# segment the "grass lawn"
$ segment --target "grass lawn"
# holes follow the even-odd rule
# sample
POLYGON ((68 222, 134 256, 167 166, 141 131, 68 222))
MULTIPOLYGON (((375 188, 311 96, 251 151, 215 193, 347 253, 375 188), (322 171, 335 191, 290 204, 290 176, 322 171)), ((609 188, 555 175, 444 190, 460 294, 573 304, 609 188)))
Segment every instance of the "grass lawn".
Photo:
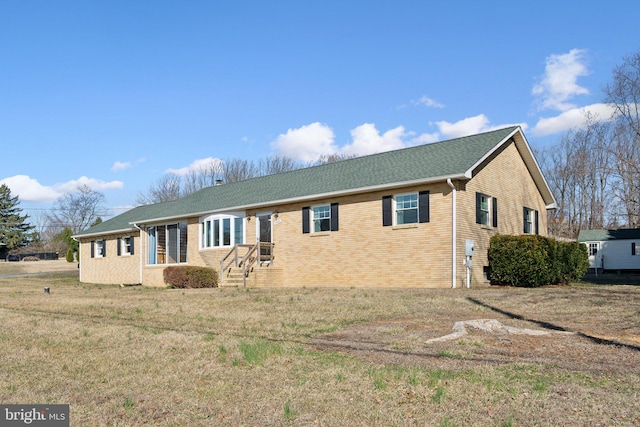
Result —
POLYGON ((344 425, 365 426, 427 426, 640 425, 640 286, 582 285, 525 290, 508 288, 438 290, 344 289, 246 289, 176 290, 80 284, 75 271, 43 275, 0 277, 0 403, 70 403, 72 426, 344 425), (471 330, 464 338, 427 344, 427 340, 449 334, 454 321, 498 318, 504 325, 546 331, 548 335, 532 336, 471 330), (52 290, 49 296, 42 291, 46 285, 52 290))

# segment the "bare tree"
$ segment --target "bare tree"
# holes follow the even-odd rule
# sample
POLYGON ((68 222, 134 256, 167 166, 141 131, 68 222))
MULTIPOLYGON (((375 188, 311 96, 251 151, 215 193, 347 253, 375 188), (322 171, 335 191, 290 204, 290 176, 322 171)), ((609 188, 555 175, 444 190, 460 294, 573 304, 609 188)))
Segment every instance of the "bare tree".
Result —
POLYGON ((619 211, 619 215, 628 226, 632 228, 640 226, 640 138, 636 132, 630 127, 623 123, 619 122, 615 129, 615 133, 612 148, 615 159, 615 173, 617 177, 617 182, 614 188, 614 193, 619 211))
POLYGON ((625 57, 622 64, 614 68, 613 73, 613 82, 605 87, 605 91, 606 97, 604 101, 614 106, 616 113, 616 117, 621 120, 635 132, 636 136, 640 137, 640 51, 635 54, 625 57))
POLYGON ((286 156, 272 155, 260 160, 258 164, 258 171, 260 176, 270 175, 280 173, 286 172, 298 169, 302 166, 292 158, 286 156))
POLYGON ((307 165, 310 166, 314 166, 332 163, 339 161, 346 160, 358 157, 359 156, 354 154, 352 155, 335 153, 333 154, 325 155, 321 155, 317 160, 307 165))
POLYGON ((213 160, 196 170, 192 170, 188 174, 184 176, 184 183, 182 191, 182 195, 187 195, 197 191, 203 188, 215 185, 218 180, 224 180, 222 162, 217 160, 213 160))
POLYGON ((613 159, 611 144, 611 126, 606 122, 599 121, 597 117, 586 114, 583 128, 570 131, 563 136, 558 144, 541 152, 538 157, 542 160, 541 164, 558 205, 557 209, 549 213, 549 232, 553 235, 559 237, 575 238, 581 229, 603 228, 609 226, 617 216, 611 203, 611 194, 616 182, 612 169, 613 159))
POLYGON ((622 64, 613 69, 613 80, 605 89, 605 101, 615 108, 616 127, 613 139, 613 152, 615 156, 615 170, 618 180, 615 190, 618 205, 621 209, 620 216, 625 219, 629 227, 640 227, 640 85, 640 51, 624 58, 622 64))
POLYGON ((178 175, 168 173, 165 174, 149 187, 147 193, 139 193, 135 201, 136 205, 143 205, 164 202, 179 199, 182 195, 182 178, 178 175))
POLYGON ((222 166, 224 178, 224 182, 227 183, 242 181, 259 176, 259 169, 253 161, 238 159, 226 159, 222 166))
POLYGON ((106 215, 106 211, 104 207, 105 197, 102 193, 92 190, 88 185, 83 185, 78 188, 78 193, 67 193, 55 203, 52 210, 46 214, 47 221, 56 228, 62 229, 66 227, 70 229, 74 234, 84 230, 90 226, 100 217, 106 215))

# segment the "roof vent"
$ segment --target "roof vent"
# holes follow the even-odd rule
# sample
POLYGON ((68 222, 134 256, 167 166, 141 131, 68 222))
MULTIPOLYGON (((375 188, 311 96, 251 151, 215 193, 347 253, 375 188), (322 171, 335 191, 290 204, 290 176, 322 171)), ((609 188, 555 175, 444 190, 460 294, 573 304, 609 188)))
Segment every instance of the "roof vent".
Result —
POLYGON ((221 179, 216 179, 215 182, 215 186, 221 186, 223 182, 223 180, 221 179))

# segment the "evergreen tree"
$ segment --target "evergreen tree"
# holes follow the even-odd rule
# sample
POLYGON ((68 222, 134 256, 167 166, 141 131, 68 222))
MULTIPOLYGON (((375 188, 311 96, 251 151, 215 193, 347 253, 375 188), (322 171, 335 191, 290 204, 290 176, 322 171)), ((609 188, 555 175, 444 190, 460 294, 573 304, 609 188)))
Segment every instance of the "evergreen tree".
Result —
POLYGON ((26 222, 28 215, 21 215, 22 211, 18 206, 19 204, 18 196, 12 197, 11 191, 7 185, 3 184, 0 187, 0 257, 5 258, 8 252, 18 247, 27 245, 35 237, 35 233, 32 231, 35 227, 26 222))
POLYGON ((72 248, 70 246, 67 251, 66 260, 66 261, 70 263, 74 262, 74 252, 72 248))

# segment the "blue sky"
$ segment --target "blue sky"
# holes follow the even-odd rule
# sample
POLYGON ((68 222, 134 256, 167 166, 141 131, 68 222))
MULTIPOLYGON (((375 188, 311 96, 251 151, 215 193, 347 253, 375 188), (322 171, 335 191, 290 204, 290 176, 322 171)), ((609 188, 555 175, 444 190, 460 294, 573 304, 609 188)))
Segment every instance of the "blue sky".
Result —
POLYGON ((584 1, 486 2, 370 1, 65 1, 0 1, 0 178, 20 199, 22 208, 33 216, 52 206, 58 197, 84 183, 105 194, 107 205, 113 215, 134 204, 135 197, 168 171, 182 172, 206 159, 259 159, 275 153, 306 161, 331 153, 365 154, 456 137, 514 124, 522 125, 531 146, 539 148, 555 143, 567 130, 580 125, 585 109, 608 117, 602 89, 610 81, 612 68, 640 48, 637 26, 640 4, 634 1, 586 5, 584 1))

